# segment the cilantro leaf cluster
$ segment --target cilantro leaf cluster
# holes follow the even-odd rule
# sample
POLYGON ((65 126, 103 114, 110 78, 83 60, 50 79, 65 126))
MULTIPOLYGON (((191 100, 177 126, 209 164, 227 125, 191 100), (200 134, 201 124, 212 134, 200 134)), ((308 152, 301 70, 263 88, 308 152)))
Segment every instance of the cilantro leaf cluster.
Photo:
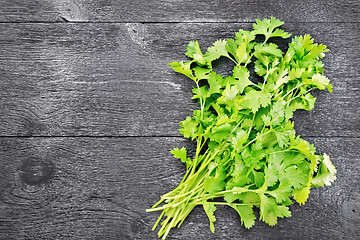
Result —
POLYGON ((261 220, 272 226, 276 224, 279 218, 292 216, 288 206, 296 202, 302 206, 308 198, 311 188, 329 185, 335 180, 336 169, 331 163, 328 155, 317 155, 314 146, 296 135, 291 119, 295 110, 300 109, 309 111, 313 109, 316 98, 311 94, 311 90, 316 89, 332 91, 332 87, 328 78, 323 75, 324 68, 321 60, 327 51, 325 45, 315 43, 309 35, 293 37, 286 52, 281 51, 271 38, 288 38, 292 35, 278 28, 285 23, 275 18, 256 20, 251 31, 239 30, 235 35, 234 39, 218 40, 204 52, 200 49, 198 41, 192 41, 188 44, 185 55, 192 60, 169 63, 173 70, 186 76, 195 82, 196 87, 192 89, 194 99, 198 100, 200 108, 180 123, 180 133, 185 137, 197 142, 195 157, 191 159, 184 147, 180 149, 176 148, 170 152, 186 164, 187 172, 177 188, 161 197, 160 201, 147 211, 163 211, 153 229, 163 220, 158 235, 165 239, 171 228, 180 226, 195 206, 202 205, 210 221, 210 230, 214 232, 215 215, 216 205, 228 205, 238 212, 242 224, 247 228, 251 228, 255 222, 254 208, 259 210, 261 220), (231 76, 224 77, 216 73, 212 66, 221 56, 230 59, 234 64, 231 76), (253 64, 255 74, 262 80, 256 83, 250 79, 249 64, 253 64), (264 41, 258 41, 260 35, 264 41))

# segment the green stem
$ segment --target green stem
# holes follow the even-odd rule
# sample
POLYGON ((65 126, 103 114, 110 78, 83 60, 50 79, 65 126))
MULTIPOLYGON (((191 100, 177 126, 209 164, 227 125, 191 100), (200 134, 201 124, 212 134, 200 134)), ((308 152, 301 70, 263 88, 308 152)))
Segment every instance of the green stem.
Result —
POLYGON ((201 113, 200 120, 203 120, 203 116, 204 104, 202 99, 200 95, 200 88, 198 82, 198 80, 196 81, 195 82, 197 86, 199 96, 200 102, 201 113))
POLYGON ((269 75, 268 66, 266 66, 267 70, 266 76, 265 77, 264 82, 261 89, 262 91, 266 83, 267 79, 269 75))
POLYGON ((296 89, 304 85, 304 83, 302 83, 298 85, 293 88, 288 92, 281 98, 276 102, 278 102, 285 98, 287 96, 296 89))
POLYGON ((269 131, 263 134, 261 134, 252 140, 241 148, 242 149, 243 149, 258 139, 258 138, 263 136, 269 133, 271 133, 271 131, 269 131))
POLYGON ((226 56, 238 66, 241 64, 239 63, 235 60, 229 55, 230 56, 226 56))
POLYGON ((301 95, 299 94, 287 101, 284 103, 287 105, 293 100, 310 92, 312 89, 307 90, 304 94, 301 95))

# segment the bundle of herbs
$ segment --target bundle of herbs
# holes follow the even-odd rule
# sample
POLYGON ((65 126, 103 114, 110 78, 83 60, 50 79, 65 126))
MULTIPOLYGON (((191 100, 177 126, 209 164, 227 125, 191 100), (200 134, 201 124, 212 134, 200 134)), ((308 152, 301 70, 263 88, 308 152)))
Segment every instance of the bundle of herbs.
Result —
POLYGON ((314 43, 312 38, 308 35, 293 37, 284 54, 275 43, 269 41, 270 37, 288 38, 292 35, 278 28, 284 23, 276 18, 255 21, 252 31, 238 30, 234 39, 218 40, 203 54, 197 41, 190 41, 185 54, 191 61, 171 62, 171 66, 175 71, 185 75, 196 83, 196 87, 192 90, 194 99, 198 99, 201 108, 180 123, 180 133, 185 137, 197 142, 195 156, 190 159, 185 148, 175 148, 170 152, 186 164, 186 173, 177 188, 166 194, 147 212, 162 211, 153 229, 163 220, 158 235, 165 239, 171 228, 180 226, 195 206, 202 205, 210 221, 210 229, 214 233, 214 226, 216 205, 228 205, 238 212, 242 224, 247 228, 251 228, 255 222, 254 208, 259 209, 260 219, 271 226, 276 225, 278 218, 291 217, 288 206, 294 203, 304 204, 308 198, 311 188, 329 185, 335 180, 336 169, 331 163, 328 155, 316 155, 315 147, 296 135, 291 119, 295 110, 300 109, 309 111, 313 109, 316 98, 311 95, 311 90, 316 89, 332 91, 332 86, 323 74, 323 64, 320 60, 328 50, 325 45, 314 43), (234 63, 232 76, 224 77, 216 73, 212 67, 213 61, 225 56, 234 63), (254 65, 254 71, 261 82, 250 81, 249 63, 254 65), (260 34, 263 41, 258 41, 260 34))

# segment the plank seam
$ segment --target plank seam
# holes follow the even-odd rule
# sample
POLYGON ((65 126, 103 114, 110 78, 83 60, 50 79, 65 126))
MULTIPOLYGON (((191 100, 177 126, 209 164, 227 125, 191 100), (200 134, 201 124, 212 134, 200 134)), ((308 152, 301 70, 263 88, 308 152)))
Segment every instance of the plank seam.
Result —
MULTIPOLYGON (((0 140, 2 138, 25 138, 23 139, 30 138, 180 138, 187 139, 181 136, 171 135, 162 135, 138 136, 124 135, 126 136, 106 135, 95 136, 85 135, 78 135, 68 136, 70 135, 63 136, 59 135, 51 136, 34 135, 32 136, 0 136, 0 140)), ((301 135, 302 137, 307 138, 334 138, 353 139, 360 139, 360 136, 311 136, 301 135)))
MULTIPOLYGON (((161 22, 151 21, 147 22, 141 21, 72 21, 67 19, 63 17, 59 17, 63 20, 55 21, 4 21, 0 21, 0 24, 24 24, 28 23, 33 24, 53 24, 55 23, 66 24, 70 23, 75 24, 92 24, 96 23, 101 24, 205 24, 215 24, 226 23, 237 24, 235 23, 242 24, 252 24, 255 22, 253 21, 246 21, 242 22, 236 21, 205 21, 207 22, 201 21, 188 21, 180 22, 182 21, 165 22, 161 22)), ((308 23, 319 24, 325 23, 336 24, 353 24, 360 23, 360 21, 350 21, 348 22, 336 21, 330 22, 332 21, 320 21, 316 22, 308 21, 300 21, 296 22, 291 21, 287 21, 286 24, 303 23, 310 24, 308 23)))

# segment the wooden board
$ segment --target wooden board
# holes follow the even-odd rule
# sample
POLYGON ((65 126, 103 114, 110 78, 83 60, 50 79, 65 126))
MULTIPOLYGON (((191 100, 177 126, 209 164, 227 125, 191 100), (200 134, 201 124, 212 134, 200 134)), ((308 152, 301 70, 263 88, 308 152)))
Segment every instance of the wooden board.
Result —
MULTIPOLYGON (((191 100, 191 89, 194 85, 191 80, 172 71, 167 64, 175 60, 186 60, 184 53, 188 42, 197 38, 205 51, 216 39, 232 37, 239 28, 251 29, 251 24, 207 23, 187 24, 145 24, 136 23, 132 24, 0 24, 0 86, 2 93, 0 97, 0 136, 180 136, 177 130, 180 122, 197 107, 197 103, 191 100)), ((360 74, 357 63, 360 58, 358 43, 359 23, 290 23, 284 25, 284 29, 296 35, 303 34, 311 34, 317 42, 328 45, 330 51, 324 60, 326 72, 334 87, 334 93, 322 92, 314 92, 317 99, 316 108, 311 112, 299 111, 295 113, 294 122, 299 134, 306 136, 348 136, 359 137, 360 121, 359 109, 360 101, 358 91, 360 74)), ((232 64, 227 62, 219 63, 218 71, 225 74, 231 71, 232 64)), ((287 43, 282 41, 281 45, 284 49, 287 43)))
MULTIPOLYGON (((281 1, 245 0, 238 1, 168 0, 154 1, 118 0, 0 0, 0 239, 67 239, 157 239, 156 232, 150 231, 159 214, 144 212, 163 194, 177 186, 186 171, 184 165, 169 153, 170 148, 186 146, 190 154, 194 154, 194 143, 186 140, 178 133, 179 122, 199 106, 191 99, 193 83, 185 77, 173 72, 167 64, 172 61, 186 60, 184 53, 187 42, 198 39, 204 52, 216 39, 231 38, 239 28, 250 29, 254 20, 273 16, 285 21, 283 29, 296 35, 311 34, 316 42, 326 44, 330 50, 324 61, 326 75, 334 86, 334 93, 315 91, 317 102, 312 112, 297 111, 293 118, 297 132, 316 147, 319 154, 328 153, 337 169, 337 179, 331 187, 313 189, 305 206, 291 205, 292 217, 280 220, 273 228, 258 220, 250 231, 242 227, 236 211, 219 205, 215 214, 217 219, 215 234, 211 234, 207 217, 201 207, 195 208, 181 228, 172 230, 168 239, 360 239, 360 175, 359 158, 360 131, 359 62, 360 4, 358 0, 281 1)), ((231 71, 232 64, 222 59, 216 63, 216 71, 226 75, 231 71)), ((286 48, 287 41, 278 42, 282 49, 286 48)))
MULTIPOLYGON (((184 173, 184 166, 168 152, 171 148, 185 146, 193 151, 195 145, 180 138, 168 137, 116 138, 70 137, 58 138, 4 138, 0 139, 0 172, 1 176, 0 187, 0 239, 156 239, 156 233, 150 231, 159 213, 146 213, 145 210, 158 200, 159 196, 175 187, 179 182, 184 173)), ((336 182, 330 187, 313 189, 305 206, 291 205, 292 217, 280 220, 273 228, 258 220, 252 229, 248 230, 241 226, 236 212, 224 207, 219 206, 216 212, 217 221, 215 235, 211 234, 206 216, 201 207, 197 207, 180 228, 172 231, 168 239, 299 239, 299 232, 302 239, 355 239, 360 237, 359 227, 360 195, 359 183, 360 159, 358 152, 359 138, 306 138, 317 147, 318 153, 328 153, 338 171, 336 182)))
POLYGON ((185 0, 180 1, 168 0, 157 1, 153 0, 141 1, 143 0, 108 0, 104 1, 88 0, 0 0, 0 22, 89 22, 252 22, 256 20, 254 19, 274 16, 288 22, 359 22, 360 18, 359 11, 360 5, 358 0, 322 0, 314 1, 310 0, 300 1, 291 1, 285 0, 275 1, 253 0, 245 0, 239 1, 233 0, 219 1, 185 0))

